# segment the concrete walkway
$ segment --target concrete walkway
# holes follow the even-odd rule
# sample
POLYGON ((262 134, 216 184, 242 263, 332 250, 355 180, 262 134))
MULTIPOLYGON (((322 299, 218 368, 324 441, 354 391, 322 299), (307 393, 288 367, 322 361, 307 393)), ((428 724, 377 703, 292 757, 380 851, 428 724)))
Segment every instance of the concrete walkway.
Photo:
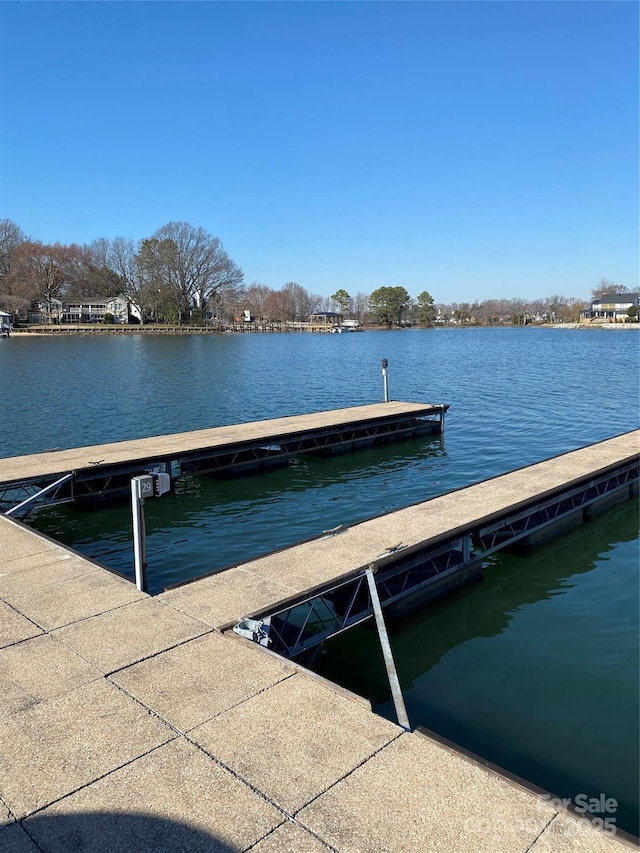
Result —
MULTIPOLYGON (((481 853, 611 853, 629 848, 620 838, 606 835, 483 767, 419 733, 409 733, 370 712, 368 704, 242 639, 220 631, 225 624, 314 583, 327 580, 329 560, 310 563, 308 544, 150 598, 129 583, 8 518, 0 517, 0 718, 0 849, 5 853, 89 851, 254 851, 258 853, 424 853, 481 853)), ((371 521, 322 542, 340 543, 344 563, 385 549, 389 531, 382 528, 374 537, 371 521)), ((416 525, 441 524, 440 517, 411 507, 381 521, 400 524, 399 540, 415 535, 416 525)), ((488 499, 487 483, 454 493, 459 512, 488 499)), ((600 450, 605 464, 638 441, 633 435, 614 451, 600 450)), ((496 479, 493 496, 506 499, 514 482, 496 479)), ((581 468, 585 457, 568 455, 563 464, 581 468)), ((553 478, 548 462, 530 476, 553 478)), ((345 568, 339 563, 330 570, 339 575, 345 568)))

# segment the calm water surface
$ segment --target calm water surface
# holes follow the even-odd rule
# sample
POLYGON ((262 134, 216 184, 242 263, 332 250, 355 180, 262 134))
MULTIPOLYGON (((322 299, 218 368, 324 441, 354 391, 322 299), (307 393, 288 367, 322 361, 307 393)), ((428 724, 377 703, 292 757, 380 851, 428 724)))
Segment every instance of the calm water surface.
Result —
MULTIPOLYGON (((572 799, 580 792, 596 798, 603 792, 619 801, 615 817, 617 825, 637 834, 638 821, 639 689, 638 620, 639 584, 638 499, 610 511, 525 558, 506 555, 493 556, 482 583, 407 620, 390 635, 410 722, 426 727, 550 791, 572 799)), ((327 642, 321 674, 369 698, 377 712, 396 721, 377 635, 368 627, 357 627, 327 642)))
MULTIPOLYGON (((364 519, 638 427, 639 334, 635 330, 441 329, 337 335, 236 335, 192 337, 18 338, 0 340, 0 369, 9 403, 1 411, 0 457, 153 435, 381 401, 381 358, 388 357, 390 397, 403 401, 450 403, 444 439, 422 439, 324 460, 300 457, 289 468, 253 478, 223 481, 202 477, 181 479, 174 495, 146 503, 148 575, 154 593, 182 579, 208 573, 320 533, 323 529, 364 519)), ((394 640, 412 725, 426 725, 565 797, 594 790, 619 799, 618 825, 634 830, 637 802, 638 505, 631 502, 526 559, 496 557, 482 586, 405 624, 394 640)), ((132 575, 131 524, 128 506, 87 513, 59 506, 30 519, 31 524, 107 566, 132 575)), ((371 697, 380 713, 394 716, 378 674, 377 640, 364 629, 333 642, 348 643, 350 666, 339 666, 330 645, 326 661, 331 677, 371 697)))

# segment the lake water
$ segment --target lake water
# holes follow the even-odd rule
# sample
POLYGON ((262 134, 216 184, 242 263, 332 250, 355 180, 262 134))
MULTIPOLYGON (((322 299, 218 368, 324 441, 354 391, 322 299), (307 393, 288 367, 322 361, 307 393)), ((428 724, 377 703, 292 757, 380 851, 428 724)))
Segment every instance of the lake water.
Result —
MULTIPOLYGON (((388 357, 391 399, 451 404, 444 437, 421 439, 329 459, 299 458, 288 468, 257 477, 224 481, 192 476, 179 481, 176 494, 146 503, 148 576, 152 593, 183 579, 215 571, 342 524, 353 523, 638 427, 640 335, 634 330, 506 329, 412 330, 335 335, 282 334, 179 337, 17 337, 0 340, 0 368, 6 401, 1 414, 0 457, 119 440, 381 401, 383 394, 380 360, 388 357)), ((392 638, 412 724, 431 728, 563 797, 600 791, 618 800, 617 825, 637 832, 638 776, 638 502, 633 500, 525 559, 497 555, 481 585, 406 622, 392 638)), ((29 523, 99 562, 132 576, 131 524, 128 506, 88 513, 57 506, 29 519, 29 523)), ((371 698, 378 712, 394 718, 380 664, 376 636, 364 627, 329 643, 324 665, 329 676, 371 698)))

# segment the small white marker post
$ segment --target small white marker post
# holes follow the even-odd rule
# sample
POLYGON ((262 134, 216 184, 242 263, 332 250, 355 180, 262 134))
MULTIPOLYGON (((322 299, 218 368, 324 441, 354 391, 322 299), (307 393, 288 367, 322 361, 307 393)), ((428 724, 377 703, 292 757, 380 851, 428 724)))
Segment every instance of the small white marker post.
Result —
POLYGON ((399 725, 407 731, 411 730, 409 721, 400 685, 384 620, 374 575, 374 566, 370 565, 366 570, 366 575, 380 641, 392 695, 399 725))
POLYGON ((151 475, 135 476, 131 481, 131 497, 133 532, 134 562, 136 586, 138 590, 146 592, 145 529, 144 508, 145 498, 153 495, 153 479, 151 475))
POLYGON ((134 564, 136 585, 138 590, 147 592, 146 576, 145 532, 144 503, 147 497, 160 496, 171 489, 171 479, 168 473, 154 473, 131 478, 131 499, 133 530, 134 564))
POLYGON ((388 375, 387 377, 388 359, 383 357, 382 362, 382 372, 384 388, 384 402, 387 403, 389 402, 388 386, 388 375))

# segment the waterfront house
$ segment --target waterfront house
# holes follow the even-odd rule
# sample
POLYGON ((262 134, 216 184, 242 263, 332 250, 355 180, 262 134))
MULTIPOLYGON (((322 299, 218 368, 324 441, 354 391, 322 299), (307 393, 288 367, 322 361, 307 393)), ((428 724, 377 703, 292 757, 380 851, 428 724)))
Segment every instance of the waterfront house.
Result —
POLYGON ((5 312, 0 311, 0 336, 3 337, 8 336, 11 330, 11 315, 5 312))
POLYGON ((106 315, 110 315, 114 323, 125 324, 130 321, 130 316, 135 313, 129 301, 121 295, 109 298, 101 297, 80 299, 66 302, 56 299, 40 298, 32 302, 28 314, 28 322, 35 323, 77 324, 82 323, 103 323, 106 315))
POLYGON ((113 322, 121 324, 129 322, 129 302, 124 296, 110 298, 83 299, 65 304, 62 323, 103 323, 106 315, 111 315, 113 322))
POLYGON ((630 320, 629 309, 633 307, 638 311, 640 299, 640 294, 636 293, 606 293, 592 301, 590 309, 584 312, 580 317, 587 322, 597 321, 604 322, 626 322, 630 320))
POLYGON ((60 324, 63 313, 63 304, 60 299, 43 297, 32 301, 28 312, 27 317, 29 323, 50 323, 60 324))

